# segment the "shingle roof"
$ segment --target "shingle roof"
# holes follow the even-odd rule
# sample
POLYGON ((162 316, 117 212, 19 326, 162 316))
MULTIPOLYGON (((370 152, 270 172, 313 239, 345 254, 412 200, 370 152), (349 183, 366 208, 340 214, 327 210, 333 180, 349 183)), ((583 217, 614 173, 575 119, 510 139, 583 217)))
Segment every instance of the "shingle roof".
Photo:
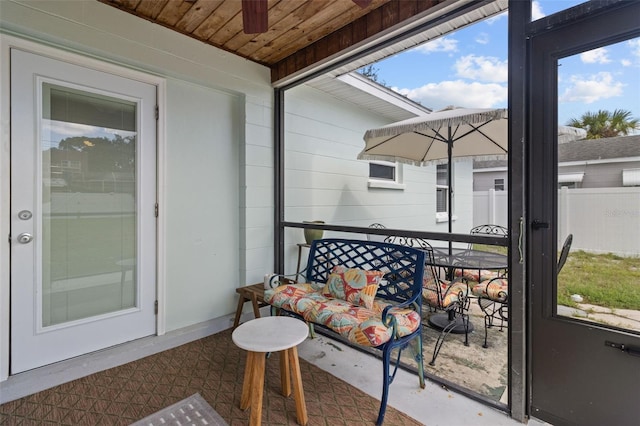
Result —
POLYGON ((607 159, 630 157, 640 157, 640 135, 633 135, 631 136, 625 136, 609 138, 578 140, 558 145, 558 156, 559 162, 582 161, 590 160, 607 159))
MULTIPOLYGON (((558 161, 562 163, 565 162, 599 160, 632 157, 640 157, 640 135, 632 135, 609 138, 576 140, 558 145, 558 161)), ((495 160, 493 161, 474 161, 474 169, 480 169, 502 167, 507 167, 507 160, 495 160)))

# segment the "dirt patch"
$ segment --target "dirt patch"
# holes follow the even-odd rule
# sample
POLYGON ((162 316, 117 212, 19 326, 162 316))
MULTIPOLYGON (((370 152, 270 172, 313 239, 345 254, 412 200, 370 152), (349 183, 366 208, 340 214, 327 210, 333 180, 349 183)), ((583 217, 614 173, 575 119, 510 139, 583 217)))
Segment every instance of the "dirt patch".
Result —
MULTIPOLYGON (((505 327, 501 332, 497 326, 488 329, 488 348, 483 348, 484 340, 484 317, 477 304, 472 302, 470 310, 470 320, 475 330, 469 334, 469 346, 464 346, 464 334, 448 334, 433 367, 429 363, 432 358, 435 344, 440 333, 428 325, 428 318, 431 313, 426 310, 424 314, 423 341, 423 350, 425 362, 425 370, 429 373, 447 380, 496 401, 500 401, 505 391, 507 384, 507 343, 508 333, 505 327)), ((412 358, 411 351, 403 351, 402 360, 413 366, 417 365, 412 358)))

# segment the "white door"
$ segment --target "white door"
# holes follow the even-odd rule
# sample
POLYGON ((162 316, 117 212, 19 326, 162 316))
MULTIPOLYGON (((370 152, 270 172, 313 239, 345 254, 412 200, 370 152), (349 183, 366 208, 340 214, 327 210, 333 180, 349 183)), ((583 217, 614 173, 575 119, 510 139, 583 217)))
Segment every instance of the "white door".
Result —
POLYGON ((11 57, 11 375, 20 372, 153 334, 156 329, 155 305, 156 295, 155 253, 156 153, 156 86, 108 73, 13 49, 11 57))

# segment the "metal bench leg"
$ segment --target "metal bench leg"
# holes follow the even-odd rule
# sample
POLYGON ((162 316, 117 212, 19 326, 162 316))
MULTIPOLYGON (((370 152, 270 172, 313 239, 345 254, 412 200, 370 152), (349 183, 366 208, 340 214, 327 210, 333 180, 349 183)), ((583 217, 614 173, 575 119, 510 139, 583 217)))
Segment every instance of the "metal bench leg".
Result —
POLYGON ((376 426, 381 426, 384 420, 384 416, 385 416, 388 398, 389 386, 391 379, 389 372, 390 356, 391 349, 392 348, 388 347, 383 350, 383 389, 380 407, 378 417, 376 421, 376 426))
POLYGON ((424 366, 423 345, 422 334, 420 334, 417 339, 416 345, 417 347, 416 356, 416 360, 418 364, 419 384, 421 389, 425 389, 425 375, 424 366))

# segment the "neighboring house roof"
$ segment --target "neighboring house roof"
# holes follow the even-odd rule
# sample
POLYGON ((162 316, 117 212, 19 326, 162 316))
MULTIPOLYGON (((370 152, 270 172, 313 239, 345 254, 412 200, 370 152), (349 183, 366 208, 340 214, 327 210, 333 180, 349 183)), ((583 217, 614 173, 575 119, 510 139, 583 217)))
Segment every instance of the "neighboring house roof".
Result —
MULTIPOLYGON (((559 163, 564 163, 584 161, 605 160, 609 160, 627 158, 631 158, 635 161, 640 161, 640 135, 632 135, 609 138, 576 140, 558 145, 558 159, 559 163)), ((474 170, 485 169, 505 168, 507 165, 507 160, 498 160, 496 161, 474 161, 474 170)))
POLYGON ((558 162, 564 162, 596 160, 633 157, 640 157, 640 135, 633 135, 631 136, 625 136, 609 138, 578 140, 558 145, 558 162))
POLYGON ((427 108, 416 102, 356 72, 352 72, 338 77, 323 76, 308 82, 308 86, 313 87, 344 101, 349 102, 363 109, 369 110, 389 119, 393 122, 431 113, 431 109, 427 108))

